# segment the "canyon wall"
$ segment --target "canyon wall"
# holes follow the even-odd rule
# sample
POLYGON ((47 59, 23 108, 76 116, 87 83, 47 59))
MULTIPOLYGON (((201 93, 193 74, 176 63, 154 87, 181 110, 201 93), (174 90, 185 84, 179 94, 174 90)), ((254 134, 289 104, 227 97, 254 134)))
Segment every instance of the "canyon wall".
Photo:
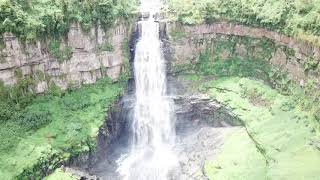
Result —
MULTIPOLYGON (((197 63, 199 55, 218 40, 231 41, 235 38, 251 38, 249 43, 236 42, 232 50, 237 57, 245 59, 249 57, 254 57, 264 53, 265 49, 259 45, 259 41, 270 41, 273 47, 270 57, 265 57, 265 59, 283 71, 286 71, 291 79, 303 86, 305 85, 306 81, 312 79, 318 84, 320 84, 320 68, 319 64, 320 60, 320 48, 311 46, 307 44, 278 33, 259 28, 254 28, 246 26, 223 22, 212 24, 204 24, 192 26, 182 25, 178 23, 167 23, 167 30, 169 35, 173 66, 189 63, 197 63)), ((226 59, 232 54, 227 50, 222 50, 220 55, 222 59, 226 59)))
POLYGON ((35 93, 44 93, 53 83, 62 89, 66 89, 70 85, 91 84, 96 82, 96 80, 102 77, 109 77, 116 82, 123 70, 124 54, 126 50, 123 46, 128 40, 131 24, 120 22, 106 30, 98 26, 93 28, 88 32, 82 31, 80 25, 76 23, 72 24, 68 33, 62 40, 61 49, 66 47, 70 48, 72 55, 70 59, 61 62, 50 54, 48 49, 49 43, 45 40, 38 41, 34 43, 21 43, 15 36, 10 33, 5 33, 3 36, 5 46, 0 51, 0 79, 6 85, 13 85, 17 83, 17 71, 24 77, 29 76, 35 81, 34 87, 35 93), (103 46, 110 46, 104 49, 103 46))

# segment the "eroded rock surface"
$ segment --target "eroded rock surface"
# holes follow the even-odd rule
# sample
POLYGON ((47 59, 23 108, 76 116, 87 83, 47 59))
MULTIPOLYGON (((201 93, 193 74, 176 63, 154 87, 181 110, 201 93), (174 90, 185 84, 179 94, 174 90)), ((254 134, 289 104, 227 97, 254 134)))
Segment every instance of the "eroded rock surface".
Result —
POLYGON ((0 51, 0 79, 7 85, 12 85, 16 83, 17 79, 15 71, 21 71, 23 76, 31 76, 36 82, 35 89, 37 93, 42 93, 47 90, 49 86, 53 83, 59 86, 60 88, 65 89, 71 84, 75 85, 95 83, 98 78, 105 77, 109 77, 116 82, 122 70, 124 56, 122 46, 130 35, 130 23, 119 23, 115 26, 105 31, 100 27, 94 27, 88 32, 83 32, 79 24, 71 24, 66 40, 62 40, 61 48, 67 47, 71 48, 72 56, 70 60, 66 60, 62 62, 50 55, 48 48, 48 42, 38 41, 33 44, 23 44, 14 36, 10 33, 4 33, 5 48, 0 51), (100 47, 109 45, 111 50, 106 50, 100 47))
MULTIPOLYGON (((167 26, 167 30, 170 37, 169 43, 171 50, 172 60, 170 63, 176 66, 186 65, 190 66, 197 63, 199 59, 199 55, 210 49, 217 40, 232 41, 235 36, 237 39, 246 38, 251 38, 252 42, 248 44, 236 43, 233 53, 239 58, 244 60, 255 59, 265 52, 267 47, 259 47, 259 41, 266 40, 273 43, 274 49, 271 53, 271 57, 261 57, 266 61, 283 71, 287 72, 291 80, 301 84, 303 86, 305 82, 311 79, 320 84, 319 74, 320 48, 311 46, 307 44, 286 36, 279 33, 260 28, 256 28, 224 22, 219 23, 205 24, 190 26, 182 25, 178 23, 169 23, 167 26), (250 50, 254 54, 248 54, 250 50)), ((230 54, 230 52, 222 50, 219 54, 221 60, 227 59, 230 54)))
POLYGON ((219 128, 213 127, 204 127, 200 128, 196 128, 194 131, 189 132, 185 135, 179 136, 177 146, 177 154, 179 155, 180 173, 179 179, 184 180, 203 180, 208 179, 204 171, 204 166, 205 162, 209 159, 214 159, 214 156, 219 153, 224 143, 224 138, 230 133, 242 127, 223 127, 219 128))

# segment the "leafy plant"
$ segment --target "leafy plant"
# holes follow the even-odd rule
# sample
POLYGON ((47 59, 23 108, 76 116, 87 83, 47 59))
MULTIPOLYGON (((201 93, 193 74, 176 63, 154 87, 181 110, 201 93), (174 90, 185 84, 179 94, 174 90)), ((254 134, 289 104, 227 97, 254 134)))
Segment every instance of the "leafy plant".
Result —
POLYGON ((101 44, 103 45, 98 46, 97 50, 100 52, 103 51, 113 52, 114 51, 114 47, 113 46, 110 42, 106 42, 106 43, 101 44))
POLYGON ((129 18, 134 10, 136 9, 137 4, 136 0, 131 1, 123 0, 94 0, 90 1, 66 0, 57 0, 53 1, 45 0, 31 0, 27 1, 23 0, 14 1, 8 0, 4 0, 0 2, 0 34, 7 32, 11 32, 24 41, 31 42, 39 38, 52 37, 57 37, 55 38, 63 37, 68 32, 70 23, 75 22, 79 22, 83 28, 83 29, 87 31, 95 25, 100 24, 107 29, 118 18, 129 18))
POLYGON ((319 63, 319 61, 313 58, 309 58, 304 64, 304 69, 307 73, 309 70, 315 70, 317 67, 319 63))
POLYGON ((174 30, 172 31, 170 31, 170 35, 172 39, 173 37, 173 40, 177 41, 181 39, 186 37, 187 35, 184 31, 174 30))
POLYGON ((79 92, 71 94, 73 95, 67 94, 65 95, 63 101, 64 106, 68 109, 72 111, 73 111, 77 110, 82 109, 90 105, 90 99, 86 94, 79 92))
POLYGON ((55 58, 57 59, 59 63, 63 63, 65 61, 70 60, 73 54, 71 47, 67 46, 68 47, 61 48, 61 42, 57 40, 50 41, 48 49, 50 54, 55 58))
POLYGON ((290 36, 310 42, 320 47, 319 39, 320 31, 320 0, 294 0, 296 1, 288 0, 241 0, 243 1, 235 0, 167 0, 172 17, 172 18, 185 24, 196 24, 205 22, 210 23, 220 21, 227 21, 234 22, 256 27, 262 27, 284 33, 290 36))
POLYGON ((27 131, 32 130, 36 130, 46 125, 52 121, 50 112, 48 110, 44 109, 29 109, 27 108, 18 115, 15 119, 19 124, 22 127, 27 131))

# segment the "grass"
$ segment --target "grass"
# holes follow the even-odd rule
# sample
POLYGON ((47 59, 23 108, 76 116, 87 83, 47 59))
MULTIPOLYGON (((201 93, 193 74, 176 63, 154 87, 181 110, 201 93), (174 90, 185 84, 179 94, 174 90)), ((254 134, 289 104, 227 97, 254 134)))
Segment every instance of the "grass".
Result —
POLYGON ((319 139, 316 128, 313 124, 314 118, 310 113, 301 109, 294 101, 295 97, 281 95, 280 93, 259 81, 246 78, 231 77, 227 77, 205 83, 201 89, 215 99, 229 107, 234 113, 242 119, 252 140, 250 144, 247 136, 240 132, 233 135, 228 138, 221 152, 215 160, 208 161, 206 165, 206 170, 210 179, 261 179, 316 180, 320 176, 320 172, 318 167, 320 163, 320 152, 317 143, 319 139), (255 97, 259 94, 259 99, 264 99, 270 103, 260 105, 256 105, 251 97, 255 97), (253 150, 253 143, 256 147, 256 151, 253 150), (251 92, 255 92, 254 96, 251 92), (261 156, 265 157, 262 160, 261 156))
POLYGON ((113 52, 114 50, 114 49, 113 45, 109 42, 106 42, 101 45, 97 47, 97 51, 100 52, 105 51, 109 52, 113 52))
POLYGON ((205 164, 205 170, 206 174, 209 179, 218 179, 229 180, 233 179, 242 180, 259 180, 265 179, 264 177, 266 173, 266 163, 263 156, 258 152, 254 144, 244 129, 240 129, 227 137, 222 151, 215 160, 207 161, 205 164))
POLYGON ((187 34, 183 31, 177 30, 173 30, 171 31, 170 32, 170 37, 173 38, 174 41, 178 41, 182 39, 187 37, 187 34))
POLYGON ((75 177, 71 174, 63 171, 63 170, 59 168, 57 169, 56 169, 54 173, 49 176, 43 179, 46 180, 77 180, 79 179, 75 177))
POLYGON ((8 121, 1 125, 0 130, 1 145, 0 152, 0 177, 7 180, 16 179, 38 178, 42 176, 39 170, 43 168, 50 170, 55 169, 58 164, 72 156, 75 156, 82 152, 86 152, 95 148, 95 138, 97 137, 99 129, 105 120, 106 114, 110 107, 117 99, 122 92, 123 86, 118 83, 114 84, 109 80, 104 79, 97 82, 97 84, 90 86, 85 86, 77 90, 71 91, 59 96, 48 95, 37 97, 31 104, 27 106, 24 112, 27 113, 41 112, 45 111, 49 120, 40 127, 35 129, 27 129, 20 124, 19 121, 8 121))

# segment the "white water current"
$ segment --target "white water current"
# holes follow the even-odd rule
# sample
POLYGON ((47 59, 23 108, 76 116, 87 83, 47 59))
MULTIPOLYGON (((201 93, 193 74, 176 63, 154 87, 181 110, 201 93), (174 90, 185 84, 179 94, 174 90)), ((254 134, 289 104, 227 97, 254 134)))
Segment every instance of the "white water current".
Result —
POLYGON ((136 99, 134 110, 134 115, 132 125, 131 143, 129 153, 122 156, 118 161, 118 171, 124 180, 164 180, 169 179, 170 171, 175 168, 178 161, 172 149, 175 141, 175 120, 173 110, 173 104, 171 99, 167 97, 166 76, 166 71, 165 62, 161 50, 161 42, 159 36, 159 23, 155 21, 154 16, 160 12, 161 3, 160 0, 142 0, 140 10, 142 14, 148 14, 149 17, 138 22, 140 27, 140 37, 136 46, 134 66, 136 89, 135 95, 136 99))

